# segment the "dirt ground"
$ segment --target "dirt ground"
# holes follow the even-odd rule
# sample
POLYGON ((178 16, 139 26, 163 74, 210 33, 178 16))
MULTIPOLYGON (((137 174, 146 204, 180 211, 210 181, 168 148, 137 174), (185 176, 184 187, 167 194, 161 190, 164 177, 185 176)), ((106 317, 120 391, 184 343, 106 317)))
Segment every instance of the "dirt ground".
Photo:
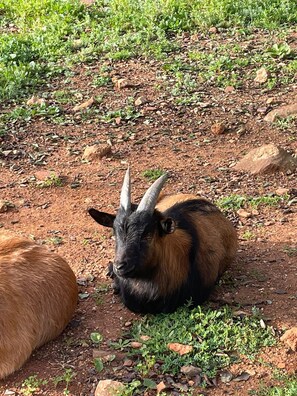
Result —
MULTIPOLYGON (((116 90, 113 85, 96 88, 90 84, 93 75, 99 71, 102 63, 80 66, 66 83, 59 78, 45 88, 48 93, 67 88, 82 95, 74 97, 75 103, 81 103, 93 96, 104 95, 103 102, 92 107, 110 109, 123 107, 129 98, 145 97, 146 101, 138 107, 141 116, 135 119, 115 119, 110 122, 91 121, 81 113, 71 114, 72 104, 67 103, 62 106, 64 113, 73 121, 58 124, 44 117, 10 124, 8 132, 1 138, 1 149, 10 152, 1 156, 0 198, 13 204, 6 213, 0 213, 1 228, 34 238, 65 257, 77 275, 82 295, 74 319, 58 339, 35 351, 23 368, 0 383, 0 391, 4 395, 6 390, 20 392, 20 384, 32 374, 49 381, 35 395, 63 395, 63 382, 55 387, 51 380, 71 367, 75 374, 69 386, 70 395, 92 395, 99 380, 105 378, 119 379, 127 382, 135 377, 133 366, 124 366, 125 353, 112 350, 108 342, 119 338, 122 333, 137 316, 128 311, 113 294, 106 274, 107 264, 113 260, 113 241, 111 232, 96 224, 86 212, 90 206, 112 212, 118 208, 120 190, 127 163, 131 167, 133 191, 133 199, 137 202, 150 183, 141 173, 151 168, 167 170, 170 176, 164 191, 201 194, 212 200, 232 194, 257 196, 273 193, 280 187, 288 189, 293 200, 296 190, 296 174, 274 174, 257 176, 236 172, 231 168, 248 150, 270 142, 296 152, 297 140, 292 138, 292 131, 283 131, 263 120, 264 116, 271 108, 296 102, 296 84, 268 91, 255 84, 228 92, 211 86, 204 94, 204 102, 209 102, 208 106, 180 106, 174 103, 168 91, 154 88, 161 82, 158 63, 154 61, 134 60, 109 65, 113 74, 128 81, 128 86, 116 90), (116 354, 116 359, 100 373, 95 370, 93 360, 94 345, 89 341, 91 332, 101 332, 104 340, 99 349, 116 354), (86 145, 112 143, 112 155, 91 161, 81 161, 86 145), (62 177, 63 185, 59 187, 39 188, 35 180, 42 177, 41 171, 54 172, 62 177), (227 128, 224 134, 216 135, 211 132, 211 125, 221 121, 227 128)), ((217 287, 214 299, 238 306, 249 313, 253 305, 260 309, 267 323, 275 328, 277 334, 295 325, 297 316, 296 205, 284 203, 274 207, 262 206, 250 219, 240 219, 235 213, 232 219, 238 230, 240 246, 236 261, 226 276, 227 280, 217 287)), ((249 390, 258 389, 261 384, 270 385, 274 383, 272 375, 273 367, 288 372, 296 372, 297 362, 296 355, 280 342, 278 346, 262 351, 260 356, 266 364, 246 359, 230 368, 235 375, 248 370, 252 375, 247 381, 224 384, 219 381, 217 387, 203 389, 203 394, 212 396, 231 395, 248 396, 249 390)), ((48 102, 53 101, 49 93, 48 102)))

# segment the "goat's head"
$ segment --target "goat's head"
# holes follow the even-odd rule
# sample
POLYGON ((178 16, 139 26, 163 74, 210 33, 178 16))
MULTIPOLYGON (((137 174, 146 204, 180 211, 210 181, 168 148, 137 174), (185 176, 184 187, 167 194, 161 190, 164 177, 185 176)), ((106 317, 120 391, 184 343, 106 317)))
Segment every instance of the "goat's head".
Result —
POLYGON ((138 206, 131 204, 131 188, 130 173, 128 168, 125 177, 121 192, 120 207, 116 215, 113 215, 93 209, 89 209, 89 213, 95 221, 104 226, 109 227, 113 227, 116 241, 115 258, 113 268, 116 275, 121 277, 128 278, 135 277, 139 278, 148 277, 154 273, 152 265, 147 266, 152 251, 151 244, 154 243, 154 237, 161 237, 165 234, 171 233, 175 230, 175 225, 173 219, 164 217, 161 213, 155 210, 159 194, 167 179, 167 174, 163 175, 156 180, 145 193, 139 205, 138 206))

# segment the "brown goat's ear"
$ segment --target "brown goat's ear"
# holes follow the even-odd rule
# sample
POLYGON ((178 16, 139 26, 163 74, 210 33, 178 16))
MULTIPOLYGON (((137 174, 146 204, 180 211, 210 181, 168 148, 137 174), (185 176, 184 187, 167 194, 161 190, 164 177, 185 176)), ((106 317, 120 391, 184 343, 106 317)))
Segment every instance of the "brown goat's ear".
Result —
POLYGON ((176 228, 176 224, 174 220, 170 217, 162 220, 161 221, 161 226, 164 232, 168 234, 170 234, 174 232, 176 228))
POLYGON ((111 214, 99 211, 93 208, 89 208, 91 209, 88 209, 88 212, 93 219, 98 223, 103 226, 111 228, 113 227, 113 224, 116 216, 111 214))

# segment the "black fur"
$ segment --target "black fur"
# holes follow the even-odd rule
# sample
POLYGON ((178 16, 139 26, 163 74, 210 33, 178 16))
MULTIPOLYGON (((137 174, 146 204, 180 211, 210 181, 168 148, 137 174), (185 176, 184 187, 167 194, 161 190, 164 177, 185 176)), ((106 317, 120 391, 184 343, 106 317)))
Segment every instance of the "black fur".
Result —
MULTIPOLYGON (((211 290, 205 287, 198 271, 199 266, 197 256, 199 249, 199 242, 196 230, 190 219, 187 218, 187 213, 192 212, 200 212, 203 216, 219 210, 215 206, 204 200, 191 200, 176 204, 167 210, 161 215, 159 212, 155 211, 151 219, 145 219, 145 213, 139 223, 147 225, 146 232, 146 236, 153 232, 158 232, 160 237, 165 236, 162 230, 158 225, 161 217, 172 217, 178 225, 178 228, 185 230, 191 237, 191 248, 188 254, 188 261, 190 266, 187 281, 183 284, 172 294, 165 297, 159 297, 152 280, 155 272, 149 269, 146 273, 142 272, 132 278, 125 278, 119 277, 114 274, 116 284, 123 302, 130 310, 140 313, 166 313, 175 311, 177 307, 183 305, 190 300, 195 306, 206 300, 211 290), (141 294, 135 294, 133 291, 133 283, 137 281, 141 283, 141 294)), ((126 220, 124 213, 119 212, 117 218, 117 222, 113 227, 122 227, 126 220)), ((156 267, 160 263, 155 263, 156 267)))

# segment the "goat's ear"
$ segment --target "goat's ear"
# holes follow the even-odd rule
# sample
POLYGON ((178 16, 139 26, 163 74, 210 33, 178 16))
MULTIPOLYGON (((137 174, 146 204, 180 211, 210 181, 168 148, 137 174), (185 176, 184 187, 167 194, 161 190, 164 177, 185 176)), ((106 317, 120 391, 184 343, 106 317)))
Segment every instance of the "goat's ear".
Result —
POLYGON ((174 220, 170 217, 162 220, 161 221, 161 225, 162 229, 165 233, 170 234, 174 232, 176 228, 176 224, 174 220))
POLYGON ((116 216, 111 214, 99 211, 93 208, 89 208, 91 209, 88 209, 88 212, 93 219, 98 223, 103 226, 112 228, 116 216))

